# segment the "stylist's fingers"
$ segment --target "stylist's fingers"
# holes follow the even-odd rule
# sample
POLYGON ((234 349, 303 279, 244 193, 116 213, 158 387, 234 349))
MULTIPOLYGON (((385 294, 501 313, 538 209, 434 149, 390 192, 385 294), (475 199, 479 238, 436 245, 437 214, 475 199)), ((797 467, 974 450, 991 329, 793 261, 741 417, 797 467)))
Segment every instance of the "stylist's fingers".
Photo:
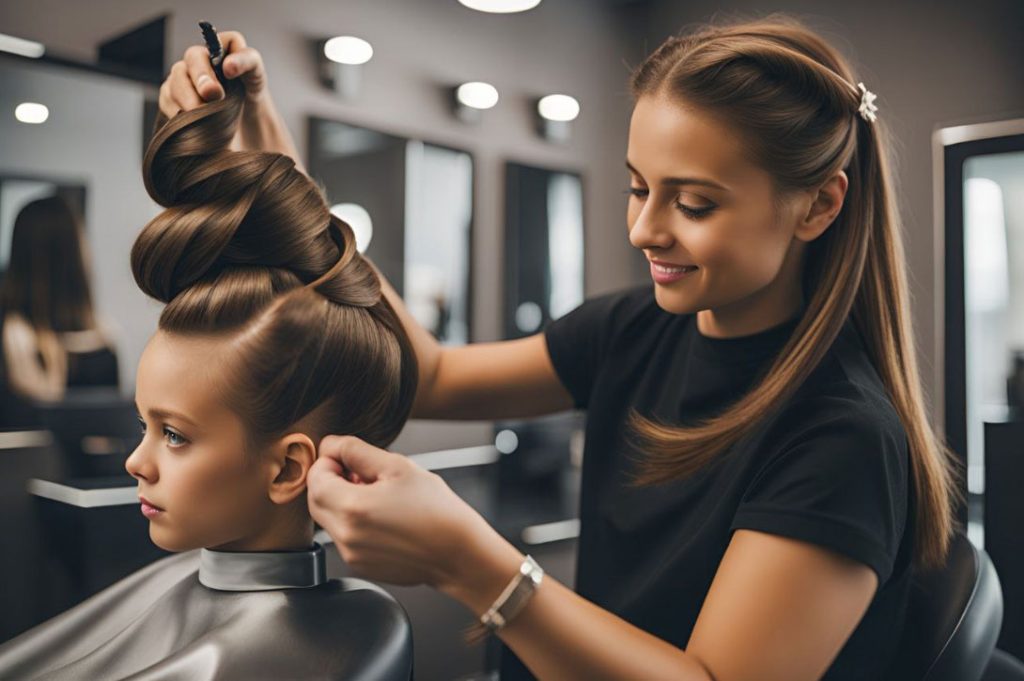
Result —
POLYGON ((398 474, 408 466, 413 465, 406 457, 378 448, 357 437, 329 435, 322 440, 318 450, 319 458, 332 460, 341 466, 344 472, 358 477, 359 481, 371 483, 383 477, 390 477, 398 474))
POLYGON ((248 46, 245 37, 239 32, 233 31, 218 32, 218 37, 221 42, 225 57, 222 67, 225 76, 230 79, 241 78, 248 97, 252 98, 260 95, 266 86, 266 72, 261 54, 255 49, 248 46))
POLYGON ((201 99, 192 84, 185 61, 179 61, 172 66, 167 77, 161 86, 159 101, 161 112, 169 118, 173 117, 178 111, 193 109, 201 103, 201 99))
POLYGON ((322 509, 332 509, 348 497, 349 490, 356 486, 344 478, 341 466, 337 461, 324 457, 319 457, 310 469, 307 475, 307 487, 310 509, 314 514, 314 519, 320 520, 315 516, 322 509))
POLYGON ((240 78, 244 84, 247 96, 252 97, 261 94, 266 86, 266 73, 262 57, 255 48, 247 47, 228 54, 223 63, 223 72, 228 79, 240 78))
POLYGON ((205 101, 213 101, 223 97, 224 91, 217 79, 206 46, 193 45, 186 50, 183 61, 187 68, 188 82, 181 84, 183 91, 187 89, 194 93, 197 99, 201 97, 205 101))

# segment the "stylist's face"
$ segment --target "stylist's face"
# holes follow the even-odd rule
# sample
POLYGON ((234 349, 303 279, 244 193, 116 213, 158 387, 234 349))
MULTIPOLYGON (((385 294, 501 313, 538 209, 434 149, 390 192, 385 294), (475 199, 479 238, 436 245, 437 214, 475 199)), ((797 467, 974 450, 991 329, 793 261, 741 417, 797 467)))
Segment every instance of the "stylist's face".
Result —
POLYGON ((741 139, 723 124, 675 100, 647 95, 638 100, 631 121, 627 158, 631 179, 628 220, 630 242, 649 259, 658 305, 671 313, 690 313, 709 308, 717 310, 739 309, 764 295, 783 270, 795 274, 799 243, 794 240, 794 222, 774 210, 771 177, 743 157, 741 139), (684 274, 677 269, 683 265, 697 268, 684 274))
POLYGON ((184 336, 158 331, 148 343, 137 368, 136 397, 143 440, 126 462, 126 470, 138 480, 140 497, 145 499, 143 511, 150 521, 150 536, 154 543, 168 551, 182 551, 202 547, 241 550, 258 540, 269 524, 275 506, 266 493, 273 475, 266 458, 246 452, 244 424, 221 400, 224 377, 220 369, 225 363, 230 341, 214 338, 184 336))

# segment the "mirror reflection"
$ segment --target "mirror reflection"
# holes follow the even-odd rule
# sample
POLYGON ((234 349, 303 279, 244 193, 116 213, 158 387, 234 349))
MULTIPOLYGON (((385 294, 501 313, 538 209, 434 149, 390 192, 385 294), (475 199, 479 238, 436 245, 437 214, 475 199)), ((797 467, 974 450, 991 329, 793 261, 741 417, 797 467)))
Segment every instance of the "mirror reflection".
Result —
POLYGON ((965 268, 967 389, 969 489, 974 492, 983 492, 983 423, 1024 420, 1024 247, 1024 214, 1019 197, 1024 196, 1024 151, 974 156, 966 160, 964 167, 964 226, 965 268))
POLYGON ((550 320, 557 318, 577 307, 584 299, 584 246, 582 181, 579 174, 509 162, 506 167, 506 262, 504 331, 506 338, 517 338, 536 333, 550 320))
POLYGON ((353 226, 360 249, 376 264, 400 294, 412 315, 443 344, 465 344, 470 338, 470 266, 473 199, 473 159, 468 152, 336 121, 313 118, 310 122, 309 172, 321 185, 334 213, 353 226))

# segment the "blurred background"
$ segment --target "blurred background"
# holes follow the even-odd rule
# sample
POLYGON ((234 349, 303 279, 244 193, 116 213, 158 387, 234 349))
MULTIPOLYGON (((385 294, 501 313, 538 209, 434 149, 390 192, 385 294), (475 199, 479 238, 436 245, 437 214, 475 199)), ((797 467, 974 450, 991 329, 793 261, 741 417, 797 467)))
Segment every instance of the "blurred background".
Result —
MULTIPOLYGON (((1003 582, 1007 610, 1000 647, 1024 657, 1024 546, 1013 525, 1024 517, 1019 491, 1024 481, 1024 22, 1021 0, 858 2, 781 0, 777 3, 646 0, 532 0, 520 11, 493 13, 515 0, 302 0, 297 2, 37 0, 0 3, 0 278, 11 301, 30 286, 48 286, 56 301, 34 319, 3 322, 0 416, 0 577, 6 585, 0 610, 0 641, 26 630, 162 554, 150 545, 131 482, 120 467, 138 437, 132 402, 135 366, 160 310, 140 293, 130 275, 128 252, 139 230, 160 211, 143 190, 140 168, 162 78, 189 45, 201 42, 197 21, 242 32, 267 63, 270 90, 311 175, 322 185, 335 212, 354 226, 361 247, 382 269, 420 321, 446 344, 529 336, 591 296, 650 281, 646 261, 626 240, 624 160, 631 104, 626 83, 631 69, 663 40, 688 25, 732 14, 794 13, 822 33, 851 59, 895 136, 899 201, 904 223, 922 375, 934 418, 966 464, 970 537, 992 555, 1003 582), (17 353, 34 337, 47 371, 17 353), (41 265, 23 255, 47 253, 41 265)), ((573 584, 583 414, 568 413, 527 422, 479 423, 411 421, 392 447, 442 475, 504 534, 564 583, 573 584)), ((425 588, 389 588, 411 613, 418 679, 493 678, 499 652, 494 642, 469 650, 457 638, 469 612, 425 588)), ((333 573, 346 573, 332 550, 333 573)))

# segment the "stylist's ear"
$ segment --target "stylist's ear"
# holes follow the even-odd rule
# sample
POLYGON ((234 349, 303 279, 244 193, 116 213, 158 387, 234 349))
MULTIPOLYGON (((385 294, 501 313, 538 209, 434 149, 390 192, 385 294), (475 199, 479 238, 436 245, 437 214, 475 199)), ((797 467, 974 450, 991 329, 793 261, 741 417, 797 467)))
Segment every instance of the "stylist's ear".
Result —
POLYGON ((826 181, 811 197, 811 201, 804 215, 797 225, 795 236, 801 241, 810 242, 821 236, 834 222, 843 205, 848 187, 849 182, 845 171, 841 170, 826 181))
POLYGON ((268 495, 275 504, 288 504, 305 492, 307 475, 316 458, 316 447, 309 437, 299 432, 285 436, 276 444, 273 459, 272 478, 268 495))

